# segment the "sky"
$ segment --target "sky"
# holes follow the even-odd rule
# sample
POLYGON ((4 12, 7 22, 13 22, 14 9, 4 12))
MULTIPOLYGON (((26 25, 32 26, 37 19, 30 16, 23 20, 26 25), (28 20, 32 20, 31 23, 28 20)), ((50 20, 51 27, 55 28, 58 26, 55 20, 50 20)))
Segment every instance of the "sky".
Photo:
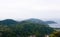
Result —
POLYGON ((45 19, 43 20, 55 18, 60 18, 60 0, 0 0, 0 20, 7 19, 17 19, 15 20, 20 19, 25 19, 32 18, 45 19))

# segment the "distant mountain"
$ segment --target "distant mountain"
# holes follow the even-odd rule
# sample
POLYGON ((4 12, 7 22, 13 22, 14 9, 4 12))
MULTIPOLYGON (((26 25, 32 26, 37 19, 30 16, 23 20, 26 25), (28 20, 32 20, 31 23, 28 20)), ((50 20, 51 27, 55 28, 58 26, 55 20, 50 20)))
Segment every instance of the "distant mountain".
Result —
POLYGON ((57 23, 53 21, 45 21, 38 19, 32 18, 30 19, 25 20, 18 22, 20 21, 16 21, 12 19, 8 19, 0 21, 0 25, 3 25, 14 26, 18 24, 29 23, 34 23, 47 25, 57 23))
POLYGON ((30 19, 24 20, 21 22, 28 22, 35 23, 42 24, 46 24, 46 25, 48 24, 43 21, 39 19, 32 18, 30 19))
POLYGON ((17 24, 18 22, 14 20, 10 19, 8 19, 0 21, 0 24, 4 25, 8 25, 17 24))
POLYGON ((45 23, 50 24, 56 24, 56 22, 54 21, 45 21, 45 23))
POLYGON ((46 24, 56 24, 56 22, 54 21, 44 21, 39 19, 31 18, 32 19, 28 19, 24 21, 29 22, 36 23, 41 24, 39 23, 46 24))
POLYGON ((60 28, 60 18, 53 18, 48 20, 56 22, 54 23, 49 24, 50 27, 55 28, 60 28))

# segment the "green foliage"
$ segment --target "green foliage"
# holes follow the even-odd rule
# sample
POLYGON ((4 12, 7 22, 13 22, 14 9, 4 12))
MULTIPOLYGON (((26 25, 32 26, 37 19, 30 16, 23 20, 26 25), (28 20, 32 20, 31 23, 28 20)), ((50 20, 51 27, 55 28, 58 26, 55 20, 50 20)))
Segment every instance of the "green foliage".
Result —
POLYGON ((19 25, 16 26, 16 27, 19 31, 21 35, 25 36, 28 35, 26 36, 32 35, 36 35, 38 37, 45 37, 42 35, 48 35, 54 31, 54 29, 49 27, 49 26, 41 24, 33 23, 27 22, 29 23, 24 22, 26 23, 23 23, 19 25))
POLYGON ((51 37, 60 37, 60 31, 56 32, 54 32, 54 33, 49 36, 51 37))
POLYGON ((16 33, 12 30, 14 29, 12 29, 7 26, 0 25, 0 37, 16 37, 16 33))
POLYGON ((4 23, 3 22, 0 26, 0 37, 27 37, 31 35, 35 35, 37 37, 44 37, 44 35, 48 35, 52 33, 54 30, 54 29, 45 24, 40 23, 28 22, 25 21, 18 23, 15 24, 14 22, 16 21, 12 21, 8 20, 9 21, 4 20, 4 23), (2 25, 4 24, 8 24, 9 25, 2 25), (6 21, 6 22, 5 23, 5 21, 6 21), (10 22, 11 23, 9 23, 9 22, 10 22))

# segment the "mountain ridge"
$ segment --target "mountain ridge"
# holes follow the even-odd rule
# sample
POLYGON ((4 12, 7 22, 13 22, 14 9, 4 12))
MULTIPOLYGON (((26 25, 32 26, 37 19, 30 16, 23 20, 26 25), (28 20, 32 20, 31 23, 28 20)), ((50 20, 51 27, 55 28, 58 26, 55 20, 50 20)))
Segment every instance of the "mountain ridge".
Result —
POLYGON ((31 19, 21 20, 23 21, 18 21, 11 19, 7 19, 0 21, 0 24, 5 25, 15 25, 13 24, 17 25, 15 24, 20 24, 24 22, 26 23, 27 22, 35 23, 48 25, 48 24, 52 24, 50 23, 52 22, 53 24, 57 22, 52 21, 51 21, 47 22, 49 21, 44 21, 39 19, 33 18, 29 18, 31 19))

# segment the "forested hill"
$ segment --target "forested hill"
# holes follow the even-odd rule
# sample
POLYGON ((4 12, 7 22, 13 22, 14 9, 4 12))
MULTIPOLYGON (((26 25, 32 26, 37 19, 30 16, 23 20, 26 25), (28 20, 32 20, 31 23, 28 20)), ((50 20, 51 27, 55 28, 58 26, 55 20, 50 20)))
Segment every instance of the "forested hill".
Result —
POLYGON ((7 19, 5 20, 0 21, 0 24, 3 25, 8 25, 17 24, 19 22, 12 19, 7 19))
POLYGON ((11 19, 8 19, 0 21, 0 35, 1 33, 0 37, 29 37, 31 34, 32 36, 35 35, 37 37, 45 37, 45 35, 48 35, 54 32, 55 30, 53 28, 49 27, 49 25, 43 21, 38 19, 29 19, 21 21, 19 21, 19 22, 11 19))
POLYGON ((0 24, 3 25, 10 25, 19 24, 23 22, 29 22, 34 23, 43 24, 48 25, 46 24, 57 23, 53 21, 44 21, 39 19, 31 18, 33 19, 29 19, 21 21, 17 21, 12 19, 8 19, 0 21, 0 24))

